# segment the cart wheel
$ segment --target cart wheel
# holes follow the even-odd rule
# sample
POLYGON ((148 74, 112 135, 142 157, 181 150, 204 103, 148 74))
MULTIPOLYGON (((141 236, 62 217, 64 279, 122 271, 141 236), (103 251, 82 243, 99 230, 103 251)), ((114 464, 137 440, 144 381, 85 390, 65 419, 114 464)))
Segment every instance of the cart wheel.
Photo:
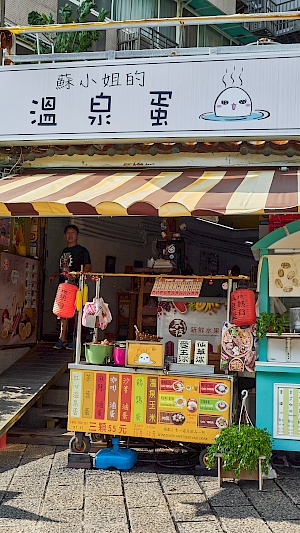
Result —
POLYGON ((103 440, 104 440, 104 435, 99 433, 91 433, 91 438, 92 442, 99 442, 103 440))
POLYGON ((79 448, 77 436, 75 435, 70 439, 69 443, 69 447, 71 452, 80 453, 87 453, 90 451, 91 445, 90 440, 85 434, 82 438, 82 442, 80 447, 79 448))
MULTIPOLYGON (((207 461, 208 452, 207 448, 205 448, 200 452, 199 457, 199 463, 201 467, 208 468, 207 461)), ((213 469, 216 465, 216 461, 215 463, 213 469)))

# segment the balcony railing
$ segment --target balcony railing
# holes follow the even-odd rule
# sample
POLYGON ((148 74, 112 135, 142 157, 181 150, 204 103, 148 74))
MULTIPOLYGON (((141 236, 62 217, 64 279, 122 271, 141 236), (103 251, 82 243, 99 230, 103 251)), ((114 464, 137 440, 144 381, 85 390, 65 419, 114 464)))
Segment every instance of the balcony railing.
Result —
POLYGON ((154 29, 152 28, 133 28, 131 29, 124 29, 118 30, 118 50, 133 50, 154 49, 175 48, 179 46, 176 42, 154 29))
MULTIPOLYGON (((273 38, 280 38, 286 35, 300 31, 300 22, 293 20, 280 20, 276 21, 267 21, 248 23, 244 25, 251 33, 262 35, 260 36, 266 35, 273 38)), ((278 4, 271 0, 247 0, 247 9, 248 13, 276 13, 300 10, 300 0, 289 0, 278 4)))

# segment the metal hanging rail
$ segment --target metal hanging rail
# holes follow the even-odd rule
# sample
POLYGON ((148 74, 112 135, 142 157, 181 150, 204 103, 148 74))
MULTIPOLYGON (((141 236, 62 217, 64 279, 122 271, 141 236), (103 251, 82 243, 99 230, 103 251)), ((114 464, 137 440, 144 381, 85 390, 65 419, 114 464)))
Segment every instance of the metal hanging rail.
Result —
POLYGON ((286 20, 300 20, 300 12, 285 12, 273 13, 260 13, 225 15, 194 17, 159 18, 151 19, 116 21, 93 22, 83 23, 61 24, 22 26, 6 27, 0 28, 0 32, 7 31, 15 35, 26 33, 42 33, 87 31, 104 30, 119 29, 131 27, 154 27, 173 26, 180 27, 184 26, 201 25, 236 24, 254 22, 265 20, 267 21, 286 20))

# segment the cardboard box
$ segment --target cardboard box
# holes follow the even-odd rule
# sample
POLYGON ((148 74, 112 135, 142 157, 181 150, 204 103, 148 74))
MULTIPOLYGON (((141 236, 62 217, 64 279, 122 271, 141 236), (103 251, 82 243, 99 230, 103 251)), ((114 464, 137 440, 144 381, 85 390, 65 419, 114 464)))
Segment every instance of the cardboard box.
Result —
POLYGON ((128 367, 147 368, 163 368, 164 364, 164 344, 157 342, 133 341, 129 340, 131 341, 126 341, 126 365, 124 365, 128 367))

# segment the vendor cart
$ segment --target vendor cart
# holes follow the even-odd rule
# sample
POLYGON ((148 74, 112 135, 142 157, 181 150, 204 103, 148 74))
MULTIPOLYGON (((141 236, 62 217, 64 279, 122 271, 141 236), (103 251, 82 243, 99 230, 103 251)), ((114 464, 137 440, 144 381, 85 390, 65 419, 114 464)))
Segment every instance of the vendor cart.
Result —
MULTIPOLYGON (((265 338, 259 339, 259 359, 256 363, 256 425, 261 428, 267 428, 273 439, 273 449, 295 452, 300 452, 300 330, 297 325, 290 322, 290 327, 283 333, 267 333, 265 338)), ((256 258, 260 258, 259 273, 259 287, 260 313, 274 312, 285 314, 288 320, 291 308, 300 308, 300 258, 299 250, 300 228, 300 220, 296 220, 268 234, 255 244, 252 249, 256 258)))
MULTIPOLYGON (((210 373, 207 365, 167 365, 162 361, 161 368, 155 368, 150 358, 145 365, 141 364, 141 357, 133 365, 127 357, 125 366, 116 366, 110 360, 108 364, 91 364, 81 359, 81 320, 82 310, 79 310, 75 363, 70 364, 70 382, 68 416, 68 430, 75 432, 70 442, 70 452, 88 452, 90 448, 90 435, 102 435, 117 436, 124 440, 129 437, 192 443, 204 448, 213 442, 220 429, 229 425, 232 417, 233 387, 234 377, 226 374, 214 374, 210 366, 210 373)), ((148 342, 146 348, 156 350, 160 346, 160 342, 148 342)), ((127 341, 127 355, 130 345, 133 341, 127 341)), ((82 274, 79 287, 84 283, 82 274)), ((97 280, 101 279, 102 274, 97 274, 97 280)), ((100 292, 99 284, 95 294, 100 292)))

